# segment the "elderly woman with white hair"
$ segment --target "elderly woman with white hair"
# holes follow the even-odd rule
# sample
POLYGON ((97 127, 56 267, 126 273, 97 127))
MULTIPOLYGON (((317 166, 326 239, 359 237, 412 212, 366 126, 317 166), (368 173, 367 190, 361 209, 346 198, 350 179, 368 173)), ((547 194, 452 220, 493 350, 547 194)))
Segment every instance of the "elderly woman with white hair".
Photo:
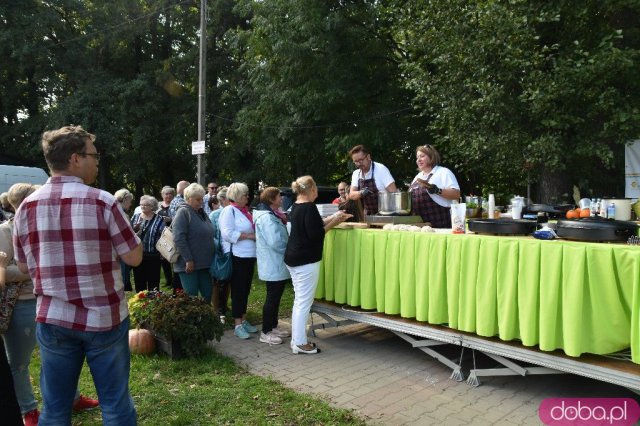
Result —
POLYGON ((232 313, 235 325, 234 334, 241 339, 249 339, 249 333, 257 333, 257 328, 246 320, 247 305, 256 261, 256 242, 255 227, 252 216, 248 208, 249 190, 245 183, 232 183, 229 187, 226 194, 230 203, 220 214, 219 223, 222 239, 231 245, 232 259, 231 293, 232 303, 232 313))
POLYGON ((132 227, 142 241, 143 247, 143 259, 139 266, 133 268, 134 282, 136 292, 158 288, 160 284, 161 257, 155 246, 161 235, 165 227, 165 223, 161 216, 156 213, 158 206, 158 202, 155 197, 148 195, 143 195, 140 199, 140 204, 141 212, 134 214, 131 220, 132 227))
POLYGON ((202 208, 202 204, 205 191, 203 187, 196 183, 191 183, 184 191, 184 196, 186 203, 178 207, 172 223, 175 244, 180 254, 178 259, 174 266, 174 271, 179 274, 183 289, 188 294, 194 296, 201 295, 207 303, 211 303, 212 291, 212 286, 209 273, 209 269, 214 256, 214 247, 212 243, 214 235, 214 230, 210 220, 202 208))

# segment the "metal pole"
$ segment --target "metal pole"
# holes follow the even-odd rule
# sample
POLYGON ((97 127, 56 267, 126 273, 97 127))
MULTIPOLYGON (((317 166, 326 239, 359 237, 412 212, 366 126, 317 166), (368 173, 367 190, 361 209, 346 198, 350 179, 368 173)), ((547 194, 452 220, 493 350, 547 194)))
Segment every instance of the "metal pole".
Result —
MULTIPOLYGON (((206 88, 206 0, 201 0, 200 39, 199 72, 198 108, 198 141, 205 141, 205 110, 206 88)), ((197 154, 197 182, 204 186, 203 154, 197 154)))

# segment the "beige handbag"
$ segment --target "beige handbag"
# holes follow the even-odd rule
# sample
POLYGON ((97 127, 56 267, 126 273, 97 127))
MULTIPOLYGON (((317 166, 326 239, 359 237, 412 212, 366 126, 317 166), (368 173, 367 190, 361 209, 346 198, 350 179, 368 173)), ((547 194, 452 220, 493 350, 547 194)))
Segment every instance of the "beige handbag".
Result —
POLYGON ((175 263, 178 259, 180 255, 175 244, 173 235, 171 227, 165 227, 160 237, 157 242, 155 247, 162 257, 171 263, 175 263))

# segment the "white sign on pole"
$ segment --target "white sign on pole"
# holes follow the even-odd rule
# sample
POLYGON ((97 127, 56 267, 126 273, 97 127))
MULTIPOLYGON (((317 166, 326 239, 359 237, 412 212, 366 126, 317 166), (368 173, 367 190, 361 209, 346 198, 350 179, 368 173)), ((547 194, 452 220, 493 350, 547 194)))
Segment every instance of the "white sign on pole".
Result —
POLYGON ((196 141, 192 142, 192 155, 206 154, 205 153, 205 141, 196 141))
POLYGON ((640 139, 625 147, 625 198, 640 198, 640 139))

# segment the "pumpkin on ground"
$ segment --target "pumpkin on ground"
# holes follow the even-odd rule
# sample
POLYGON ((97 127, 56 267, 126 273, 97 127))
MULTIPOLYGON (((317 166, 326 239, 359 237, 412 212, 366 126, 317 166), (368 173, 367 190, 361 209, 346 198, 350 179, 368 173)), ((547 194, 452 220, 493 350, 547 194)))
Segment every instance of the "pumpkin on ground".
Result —
POLYGON ((153 353, 155 350, 155 343, 154 338, 152 334, 149 330, 143 329, 130 329, 129 332, 129 346, 131 353, 138 354, 147 355, 153 353))

